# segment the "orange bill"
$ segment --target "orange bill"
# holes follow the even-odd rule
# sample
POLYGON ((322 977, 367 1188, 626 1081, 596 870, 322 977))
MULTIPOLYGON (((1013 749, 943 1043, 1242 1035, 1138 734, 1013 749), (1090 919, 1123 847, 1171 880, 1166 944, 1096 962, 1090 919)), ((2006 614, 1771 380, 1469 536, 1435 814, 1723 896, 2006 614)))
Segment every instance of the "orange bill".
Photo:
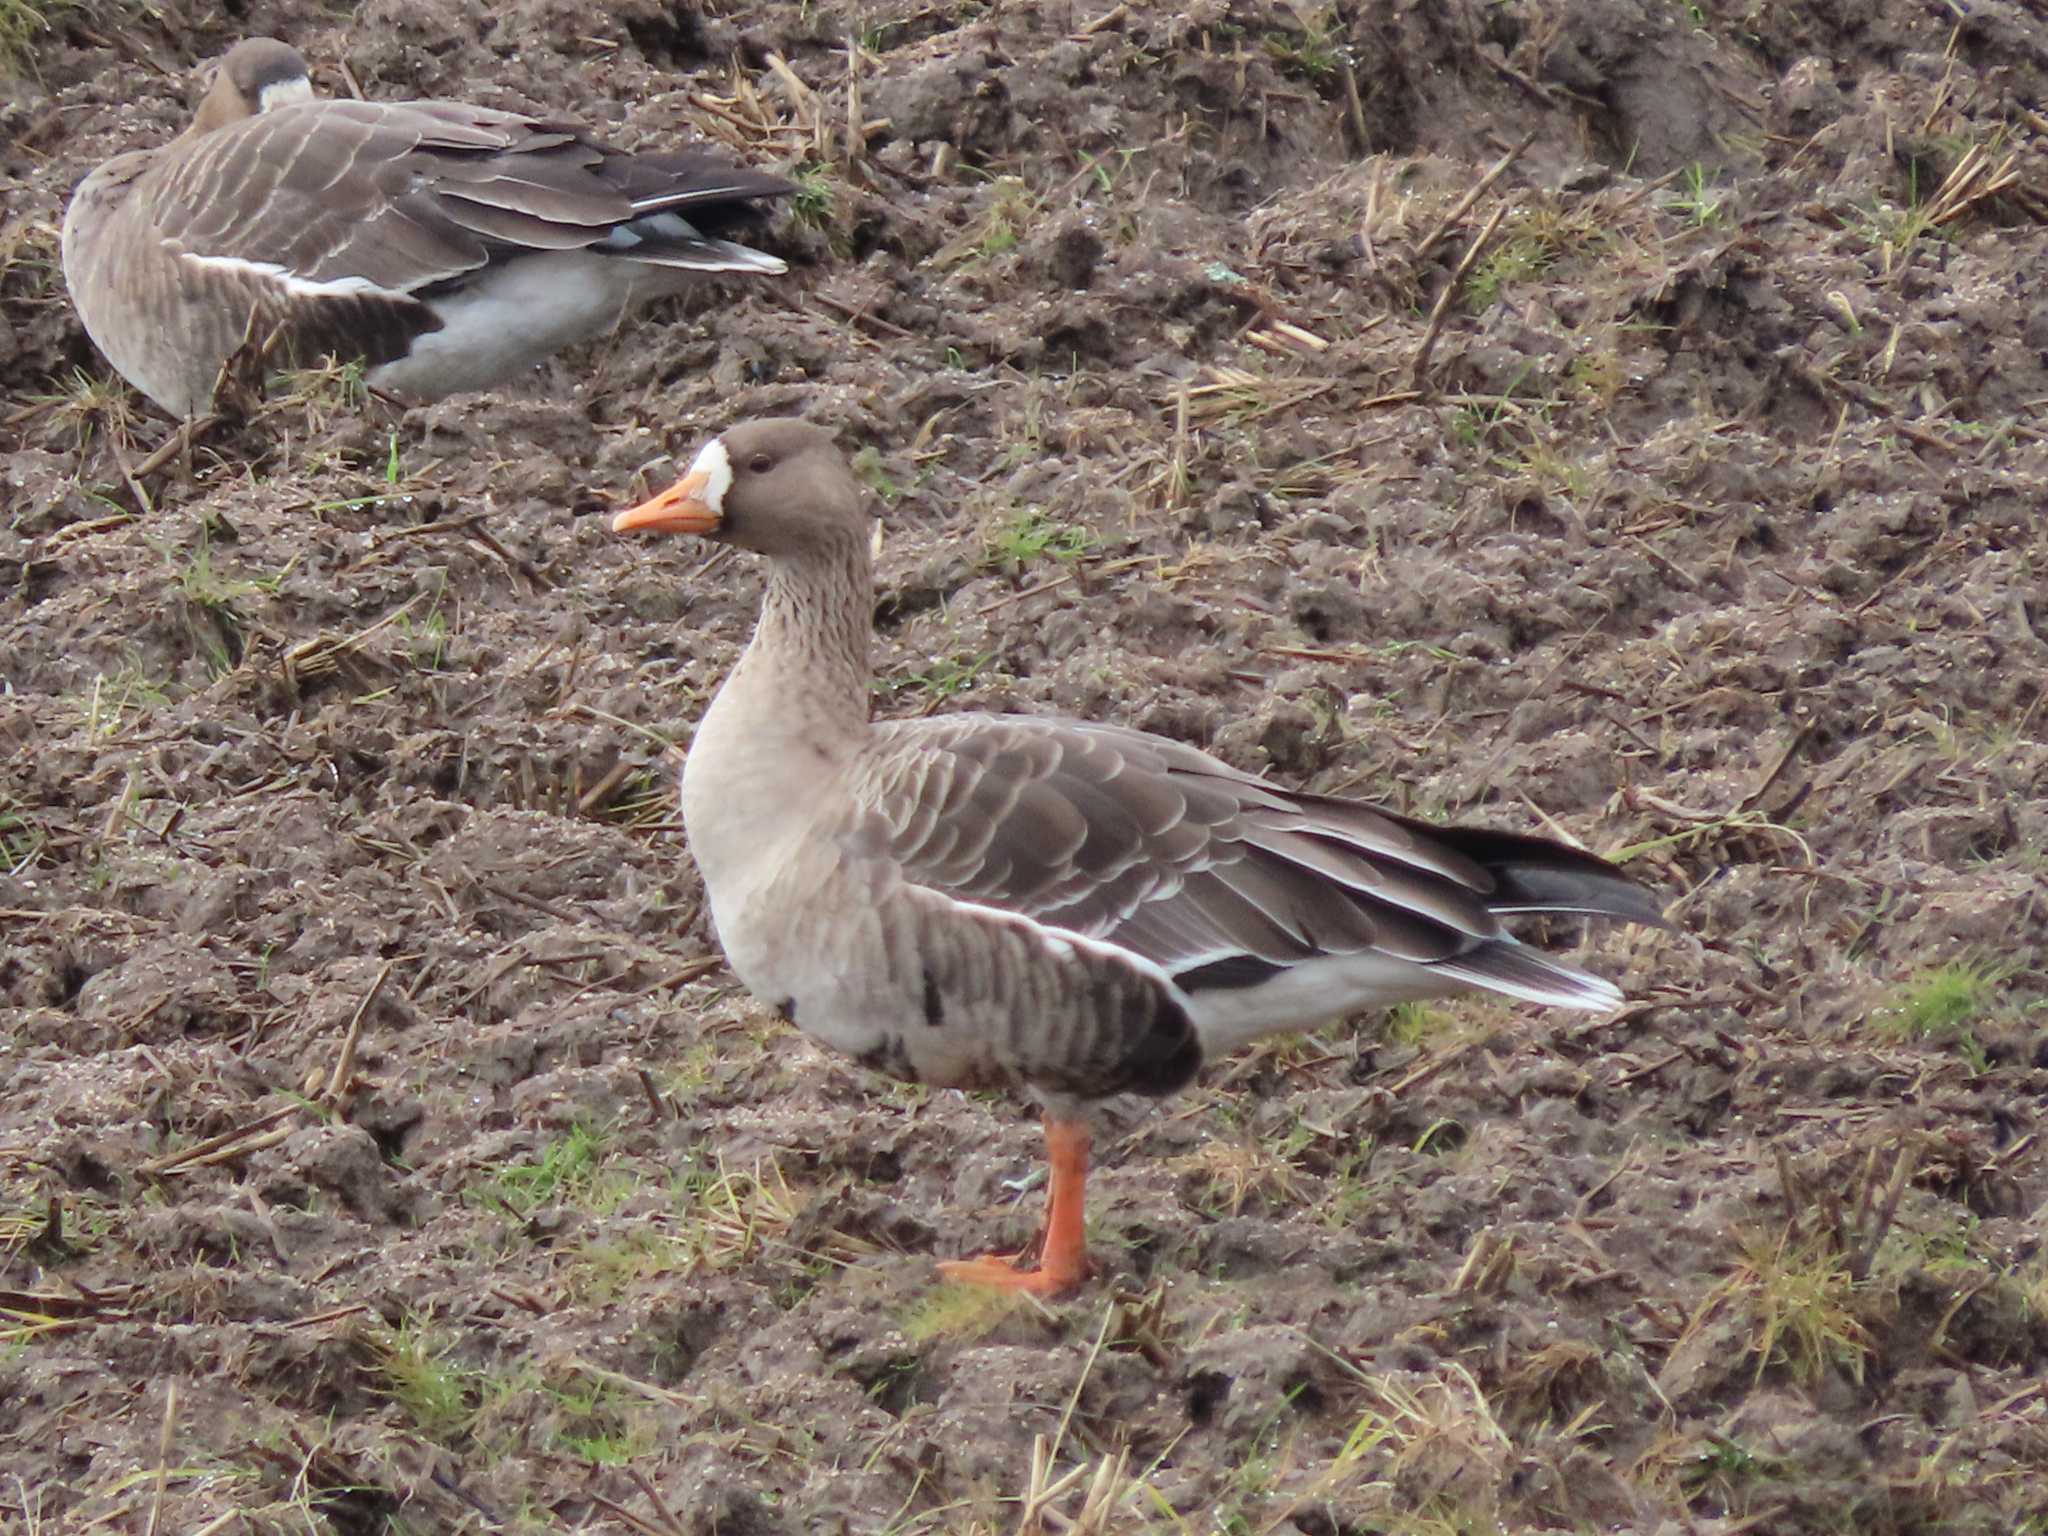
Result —
POLYGON ((702 535, 716 532, 722 523, 721 515, 704 498, 710 487, 710 476, 704 471, 693 471, 648 501, 615 514, 611 524, 614 533, 646 529, 664 532, 682 532, 702 535))

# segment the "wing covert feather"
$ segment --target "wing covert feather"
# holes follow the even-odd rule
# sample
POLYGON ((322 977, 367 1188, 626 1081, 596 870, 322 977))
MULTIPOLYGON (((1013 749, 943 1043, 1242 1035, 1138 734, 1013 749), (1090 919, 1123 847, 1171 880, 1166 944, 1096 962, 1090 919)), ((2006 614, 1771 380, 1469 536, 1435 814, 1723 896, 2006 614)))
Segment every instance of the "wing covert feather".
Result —
POLYGON ((1310 814, 1311 802, 1176 743, 1112 727, 1027 717, 961 716, 883 724, 854 778, 849 842, 896 860, 909 881, 1128 947, 1169 969, 1241 954, 1280 964, 1379 947, 1406 957, 1436 959, 1502 933, 1484 901, 1488 880, 1480 866, 1449 849, 1424 848, 1405 826, 1347 805, 1335 822, 1310 814))

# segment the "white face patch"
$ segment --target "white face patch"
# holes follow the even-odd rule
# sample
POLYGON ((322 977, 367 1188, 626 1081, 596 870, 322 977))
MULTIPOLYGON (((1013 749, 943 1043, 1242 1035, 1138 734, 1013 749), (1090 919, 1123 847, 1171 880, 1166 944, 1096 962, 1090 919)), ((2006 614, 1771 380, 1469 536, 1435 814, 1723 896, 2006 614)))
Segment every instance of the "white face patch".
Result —
POLYGON ((314 100, 315 96, 311 81, 303 77, 273 82, 260 89, 257 106, 258 112, 266 112, 276 108, 314 100))
POLYGON ((703 496, 704 503, 715 514, 723 517, 723 499, 733 483, 734 476, 729 455, 721 439, 714 438, 701 449, 690 465, 689 474, 704 474, 707 483, 703 496))

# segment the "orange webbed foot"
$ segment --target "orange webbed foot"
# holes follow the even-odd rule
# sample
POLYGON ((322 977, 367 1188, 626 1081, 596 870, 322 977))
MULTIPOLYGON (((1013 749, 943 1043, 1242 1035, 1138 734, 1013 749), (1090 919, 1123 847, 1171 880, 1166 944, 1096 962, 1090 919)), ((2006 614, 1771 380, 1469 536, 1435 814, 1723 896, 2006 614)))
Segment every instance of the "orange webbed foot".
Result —
POLYGON ((1060 1295, 1080 1285, 1089 1272, 1085 1263, 1077 1267, 1045 1264, 1029 1269, 1019 1268, 1016 1261, 1024 1256, 992 1255, 963 1260, 941 1261, 938 1266, 943 1277, 949 1281, 1049 1297, 1060 1295))
POLYGON ((940 1262, 941 1273, 950 1280, 1043 1296, 1056 1296, 1079 1286, 1091 1271, 1086 1256, 1083 1218, 1089 1133, 1085 1122, 1061 1119, 1048 1112, 1044 1123, 1051 1164, 1046 1224, 1037 1243, 1039 1262, 1033 1269, 1017 1267, 1030 1257, 1030 1250, 1014 1256, 989 1255, 974 1259, 940 1262))

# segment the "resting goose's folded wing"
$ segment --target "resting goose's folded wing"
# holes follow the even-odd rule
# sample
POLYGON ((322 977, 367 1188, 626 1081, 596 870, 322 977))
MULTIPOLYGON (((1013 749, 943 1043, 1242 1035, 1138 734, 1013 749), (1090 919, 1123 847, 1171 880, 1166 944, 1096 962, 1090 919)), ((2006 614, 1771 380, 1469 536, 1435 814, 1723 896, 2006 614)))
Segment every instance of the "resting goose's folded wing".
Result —
POLYGON ((484 265, 492 245, 571 250, 595 242, 608 224, 632 213, 625 198, 599 185, 580 190, 546 181, 517 183, 495 168, 508 158, 541 168, 580 173, 587 160, 566 134, 530 135, 520 119, 471 108, 321 101, 271 112, 198 140, 152 185, 151 222, 165 239, 194 257, 268 264, 306 285, 325 286, 351 280, 397 294, 410 294, 448 282, 484 265), (546 156, 568 150, 568 167, 547 167, 546 156))
POLYGON ((696 151, 638 156, 607 147, 572 124, 453 102, 326 101, 313 97, 302 58, 273 39, 250 39, 230 52, 190 130, 162 148, 118 157, 84 180, 67 211, 62 247, 65 271, 85 326, 121 372, 176 414, 190 414, 208 401, 220 366, 248 333, 282 337, 274 362, 331 354, 370 365, 373 383, 426 398, 494 384, 563 345, 602 332, 643 301, 682 289, 693 272, 781 273, 783 261, 725 238, 791 184, 696 151))

